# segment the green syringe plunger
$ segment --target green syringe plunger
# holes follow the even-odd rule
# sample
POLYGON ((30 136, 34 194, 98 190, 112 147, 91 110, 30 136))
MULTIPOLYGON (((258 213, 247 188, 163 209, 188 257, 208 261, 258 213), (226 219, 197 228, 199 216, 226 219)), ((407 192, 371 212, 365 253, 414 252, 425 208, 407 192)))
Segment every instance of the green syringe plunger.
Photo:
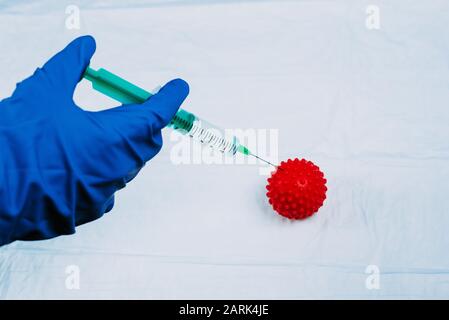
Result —
MULTIPOLYGON (((183 109, 179 109, 171 121, 168 126, 183 134, 187 134, 194 139, 213 148, 225 153, 229 153, 233 155, 239 152, 246 155, 252 155, 263 161, 268 162, 251 153, 249 149, 243 145, 242 146, 234 135, 230 137, 226 135, 224 130, 205 121, 199 118, 193 114, 183 109)), ((84 74, 84 78, 92 82, 92 88, 124 104, 136 103, 140 104, 150 98, 153 94, 102 68, 95 70, 88 67, 84 74)))

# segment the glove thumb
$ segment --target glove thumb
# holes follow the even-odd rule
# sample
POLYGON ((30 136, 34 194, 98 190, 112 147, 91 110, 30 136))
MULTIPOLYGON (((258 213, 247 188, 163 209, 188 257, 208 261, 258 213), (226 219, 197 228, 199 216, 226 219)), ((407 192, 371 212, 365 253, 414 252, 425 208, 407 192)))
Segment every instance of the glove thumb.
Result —
POLYGON ((102 127, 115 133, 108 135, 110 139, 119 138, 121 142, 119 145, 123 145, 122 152, 134 154, 142 161, 147 161, 158 151, 162 143, 160 133, 161 129, 167 125, 174 116, 181 105, 189 93, 189 85, 183 80, 179 79, 175 79, 166 84, 158 93, 152 96, 142 104, 132 104, 124 105, 91 114, 102 127))
POLYGON ((122 135, 129 135, 135 137, 145 137, 147 134, 145 128, 149 128, 154 132, 159 131, 166 126, 174 116, 189 93, 189 86, 183 79, 176 79, 169 82, 160 89, 158 93, 152 96, 142 104, 128 104, 98 112, 97 115, 107 121, 106 125, 116 130, 120 131, 122 135))

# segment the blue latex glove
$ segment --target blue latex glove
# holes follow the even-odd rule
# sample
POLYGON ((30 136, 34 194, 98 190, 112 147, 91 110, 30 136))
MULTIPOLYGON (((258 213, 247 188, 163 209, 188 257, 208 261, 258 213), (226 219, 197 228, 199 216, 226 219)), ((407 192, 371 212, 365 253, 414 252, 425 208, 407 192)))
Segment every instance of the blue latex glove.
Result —
POLYGON ((157 154, 162 146, 161 129, 167 125, 189 93, 188 83, 179 79, 171 81, 146 102, 140 105, 126 105, 99 112, 82 111, 73 101, 74 90, 95 51, 95 41, 91 36, 77 38, 28 78, 19 84, 11 97, 0 102, 0 246, 16 240, 30 240, 45 239, 75 232, 75 226, 95 220, 113 208, 114 193, 125 186, 151 158, 157 154))

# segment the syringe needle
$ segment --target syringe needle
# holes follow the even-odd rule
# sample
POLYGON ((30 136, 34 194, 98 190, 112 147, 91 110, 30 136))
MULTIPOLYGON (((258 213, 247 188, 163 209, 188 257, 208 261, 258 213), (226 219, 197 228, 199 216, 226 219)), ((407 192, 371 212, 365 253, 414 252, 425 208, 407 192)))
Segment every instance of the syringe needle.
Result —
POLYGON ((273 167, 277 168, 277 166, 270 162, 266 160, 261 158, 255 154, 251 153, 248 154, 251 155, 260 160, 268 164, 273 166, 273 167))

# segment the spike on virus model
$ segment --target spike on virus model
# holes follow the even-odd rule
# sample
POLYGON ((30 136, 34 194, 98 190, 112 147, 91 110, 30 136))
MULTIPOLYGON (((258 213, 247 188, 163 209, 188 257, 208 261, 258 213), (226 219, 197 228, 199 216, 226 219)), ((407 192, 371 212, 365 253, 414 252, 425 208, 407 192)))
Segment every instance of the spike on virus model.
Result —
POLYGON ((326 196, 327 187, 323 172, 320 171, 319 167, 311 162, 304 159, 296 159, 292 160, 282 161, 281 163, 268 179, 268 185, 266 186, 268 199, 274 210, 284 217, 291 219, 304 219, 314 214, 322 206, 326 196))

